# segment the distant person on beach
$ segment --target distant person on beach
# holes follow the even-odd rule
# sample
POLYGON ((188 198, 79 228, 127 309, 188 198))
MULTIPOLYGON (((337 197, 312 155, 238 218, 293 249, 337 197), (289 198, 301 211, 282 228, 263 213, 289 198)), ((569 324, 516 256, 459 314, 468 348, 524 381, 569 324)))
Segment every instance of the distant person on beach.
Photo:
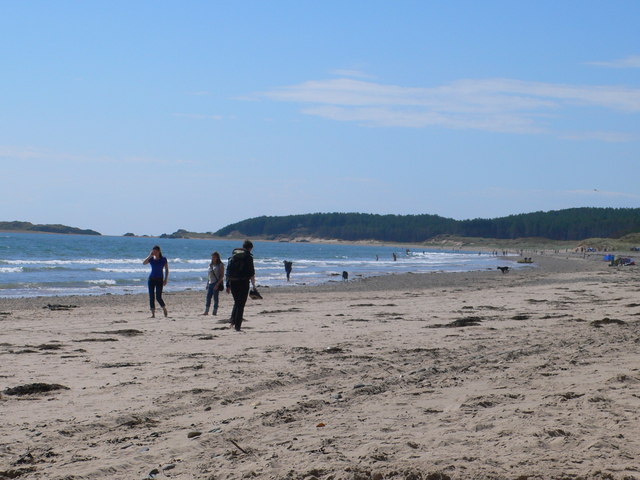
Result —
POLYGON ((205 310, 203 315, 208 315, 211 304, 212 296, 214 301, 212 315, 217 315, 218 305, 219 307, 219 292, 224 289, 224 272, 225 270, 223 262, 221 261, 220 254, 216 251, 211 254, 211 261, 209 265, 208 272, 207 292, 205 310))
POLYGON ((230 321, 233 328, 237 331, 241 331, 241 326, 243 319, 244 308, 248 297, 251 283, 254 289, 256 288, 255 277, 255 272, 252 253, 253 245, 250 240, 245 240, 242 247, 234 249, 232 255, 228 260, 226 278, 227 293, 233 294, 234 304, 230 321))
POLYGON ((287 281, 290 281, 290 277, 292 270, 292 266, 293 262, 285 260, 284 262, 284 266, 286 274, 287 281))
POLYGON ((163 310, 164 316, 167 317, 168 313, 165 303, 162 298, 163 287, 167 285, 169 274, 168 260, 162 254, 159 246, 155 245, 152 249, 148 256, 143 262, 144 265, 151 264, 151 272, 148 281, 149 298, 151 314, 152 318, 155 318, 155 307, 154 296, 163 310))

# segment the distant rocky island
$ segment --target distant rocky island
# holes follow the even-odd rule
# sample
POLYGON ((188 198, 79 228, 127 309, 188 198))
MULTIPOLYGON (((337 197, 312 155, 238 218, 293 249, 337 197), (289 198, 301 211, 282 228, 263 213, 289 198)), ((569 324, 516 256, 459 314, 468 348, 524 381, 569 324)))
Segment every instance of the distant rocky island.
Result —
POLYGON ((167 239, 207 239, 220 238, 215 236, 212 232, 201 233, 188 231, 184 229, 180 229, 175 232, 171 234, 164 234, 160 235, 160 238, 167 239))
POLYGON ((49 233, 64 234, 87 235, 96 235, 100 237, 101 233, 88 229, 81 229, 59 224, 33 224, 29 222, 15 221, 0 221, 0 231, 24 233, 49 233))

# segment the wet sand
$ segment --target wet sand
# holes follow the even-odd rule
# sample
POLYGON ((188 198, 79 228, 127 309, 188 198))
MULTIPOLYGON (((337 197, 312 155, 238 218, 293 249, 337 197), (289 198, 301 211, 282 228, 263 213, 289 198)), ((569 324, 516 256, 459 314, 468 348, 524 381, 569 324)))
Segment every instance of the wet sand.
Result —
POLYGON ((324 286, 262 289, 263 301, 248 301, 242 333, 235 333, 225 323, 232 305, 231 297, 223 294, 218 317, 203 317, 204 292, 165 293, 170 317, 149 318, 146 295, 0 299, 0 478, 41 479, 133 479, 156 478, 195 479, 457 479, 640 478, 640 370, 640 270, 636 267, 614 268, 594 257, 547 255, 534 258, 538 267, 518 270, 387 276, 346 283, 339 281, 324 286))

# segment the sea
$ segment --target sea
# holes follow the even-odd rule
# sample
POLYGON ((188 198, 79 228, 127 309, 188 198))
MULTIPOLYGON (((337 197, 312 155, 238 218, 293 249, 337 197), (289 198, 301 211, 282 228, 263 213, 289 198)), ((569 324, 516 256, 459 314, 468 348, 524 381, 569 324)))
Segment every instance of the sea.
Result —
MULTIPOLYGON (((150 266, 141 263, 157 243, 168 260, 170 273, 167 291, 204 289, 207 281, 207 270, 212 252, 217 251, 225 263, 234 248, 241 246, 238 240, 167 239, 135 237, 68 235, 0 232, 0 298, 77 295, 132 294, 146 292, 150 266)), ((425 249, 375 245, 255 241, 253 252, 258 286, 313 285, 342 280, 342 271, 348 271, 350 281, 372 276, 407 273, 444 272, 458 272, 492 269, 505 264, 505 260, 491 254, 468 251, 425 249), (287 282, 283 263, 285 259, 293 262, 291 281, 287 282)), ((518 264, 514 262, 510 266, 518 268, 518 264)))

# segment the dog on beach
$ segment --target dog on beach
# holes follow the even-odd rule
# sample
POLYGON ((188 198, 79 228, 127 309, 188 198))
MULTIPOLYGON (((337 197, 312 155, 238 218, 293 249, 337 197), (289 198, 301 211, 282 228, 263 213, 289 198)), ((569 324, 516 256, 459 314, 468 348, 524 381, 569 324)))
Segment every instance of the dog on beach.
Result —
POLYGON ((502 273, 505 274, 509 272, 510 267, 506 266, 498 266, 497 268, 499 271, 500 269, 502 273))
POLYGON ((342 273, 342 277, 343 281, 348 281, 348 273, 347 271, 343 271, 342 273))

